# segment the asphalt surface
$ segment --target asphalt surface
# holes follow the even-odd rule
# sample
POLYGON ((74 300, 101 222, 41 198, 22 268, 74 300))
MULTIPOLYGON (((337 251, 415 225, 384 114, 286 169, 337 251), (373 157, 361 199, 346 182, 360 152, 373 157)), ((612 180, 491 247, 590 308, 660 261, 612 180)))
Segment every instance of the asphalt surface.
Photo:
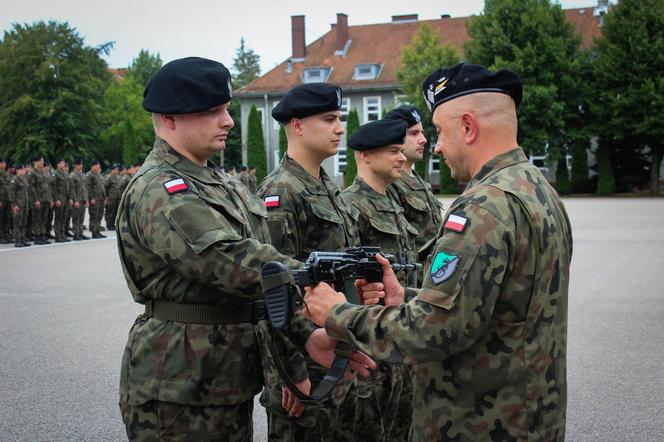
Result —
MULTIPOLYGON (((117 441, 126 439, 117 403, 120 361, 127 333, 140 307, 132 302, 121 271, 112 232, 109 239, 16 249, 12 246, 0 246, 0 403, 0 441, 117 441)), ((574 252, 569 304, 567 441, 664 441, 664 293, 664 199, 570 199, 565 200, 573 226, 574 252)), ((264 411, 257 405, 254 416, 256 441, 266 440, 264 411)))

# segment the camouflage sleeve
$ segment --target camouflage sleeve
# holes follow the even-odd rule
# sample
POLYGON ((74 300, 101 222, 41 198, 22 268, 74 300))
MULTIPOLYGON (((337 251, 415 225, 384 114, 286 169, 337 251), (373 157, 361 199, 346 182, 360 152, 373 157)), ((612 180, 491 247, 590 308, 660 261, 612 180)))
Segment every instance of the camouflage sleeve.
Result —
POLYGON ((290 196, 290 192, 282 191, 276 186, 262 186, 256 194, 263 199, 267 197, 278 197, 278 207, 268 208, 268 226, 273 246, 282 253, 291 257, 297 258, 302 256, 301 232, 298 213, 290 196))
POLYGON ((326 328, 331 337, 356 344, 358 348, 380 360, 413 363, 442 360, 469 347, 485 333, 503 282, 512 252, 515 236, 514 227, 503 222, 492 212, 476 204, 469 204, 464 207, 454 209, 454 214, 467 218, 468 223, 462 233, 447 230, 438 240, 431 258, 431 265, 425 269, 425 278, 422 290, 408 289, 417 292, 417 296, 408 302, 397 306, 383 307, 365 307, 343 304, 335 307, 328 318, 326 328))

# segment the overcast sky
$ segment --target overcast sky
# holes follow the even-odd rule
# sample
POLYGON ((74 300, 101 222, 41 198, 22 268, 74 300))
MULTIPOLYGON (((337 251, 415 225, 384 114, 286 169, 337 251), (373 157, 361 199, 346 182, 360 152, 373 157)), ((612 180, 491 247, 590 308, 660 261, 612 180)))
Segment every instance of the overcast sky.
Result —
MULTIPOLYGON (((159 54, 164 62, 183 57, 196 55, 218 60, 230 67, 241 38, 245 38, 247 47, 253 49, 261 58, 261 72, 264 73, 291 56, 291 15, 305 15, 306 43, 310 43, 326 33, 335 21, 337 12, 348 14, 349 26, 376 23, 389 22, 392 15, 418 13, 420 19, 437 19, 444 13, 456 18, 482 12, 484 0, 382 0, 378 1, 344 0, 327 1, 299 0, 264 1, 258 0, 191 0, 187 1, 177 0, 14 0, 3 2, 0 15, 0 28, 4 31, 9 30, 13 23, 30 23, 40 20, 66 21, 78 31, 88 45, 94 46, 111 41, 115 42, 114 48, 105 59, 111 67, 127 67, 142 48, 159 54)), ((558 0, 564 8, 596 6, 598 0, 558 0)))

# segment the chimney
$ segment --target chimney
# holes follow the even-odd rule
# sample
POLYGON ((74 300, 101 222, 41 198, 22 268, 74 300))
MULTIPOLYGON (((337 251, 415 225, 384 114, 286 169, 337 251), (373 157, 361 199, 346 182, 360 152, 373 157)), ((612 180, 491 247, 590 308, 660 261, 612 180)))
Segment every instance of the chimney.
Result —
POLYGON ((305 15, 295 15, 291 16, 292 38, 292 56, 291 58, 293 62, 303 61, 306 56, 305 33, 305 15))
POLYGON ((348 26, 348 18, 347 14, 337 13, 337 23, 335 27, 336 31, 336 52, 343 52, 349 37, 348 26))
POLYGON ((447 19, 451 18, 451 15, 449 14, 442 14, 441 17, 441 19, 447 19))

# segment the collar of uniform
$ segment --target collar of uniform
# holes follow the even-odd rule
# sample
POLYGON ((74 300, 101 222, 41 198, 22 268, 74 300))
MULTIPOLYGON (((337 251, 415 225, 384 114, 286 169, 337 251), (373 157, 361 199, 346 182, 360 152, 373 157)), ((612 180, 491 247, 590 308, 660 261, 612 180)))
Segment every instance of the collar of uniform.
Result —
POLYGON ((517 148, 501 154, 495 157, 482 166, 479 172, 467 184, 466 189, 469 189, 488 178, 502 169, 517 163, 527 162, 528 158, 520 147, 515 147, 517 148))
POLYGON ((424 190, 425 188, 423 182, 420 180, 415 171, 413 171, 413 176, 405 172, 401 172, 401 180, 409 187, 413 190, 424 190))
POLYGON ((382 194, 376 191, 370 186, 358 175, 355 179, 355 183, 358 187, 358 194, 366 195, 367 199, 377 210, 382 211, 393 211, 394 209, 391 203, 386 189, 386 194, 382 194))
POLYGON ((320 167, 320 179, 318 179, 309 174, 298 162, 291 158, 290 158, 286 152, 282 163, 284 168, 286 169, 296 177, 301 180, 311 193, 319 195, 327 195, 327 191, 323 183, 325 180, 330 180, 323 167, 320 167))
POLYGON ((216 166, 212 162, 208 160, 208 165, 204 167, 194 163, 177 152, 163 139, 156 137, 152 152, 158 157, 171 165, 179 171, 195 180, 209 184, 219 183, 219 179, 214 176, 218 171, 216 166))

